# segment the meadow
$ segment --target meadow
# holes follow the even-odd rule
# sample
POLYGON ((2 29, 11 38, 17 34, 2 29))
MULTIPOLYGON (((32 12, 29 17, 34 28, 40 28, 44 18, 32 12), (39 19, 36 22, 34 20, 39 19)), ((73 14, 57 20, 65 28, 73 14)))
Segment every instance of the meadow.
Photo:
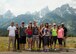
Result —
MULTIPOLYGON (((3 52, 8 51, 8 37, 0 37, 0 52, 3 52)), ((66 41, 67 43, 66 49, 67 48, 76 48, 76 37, 68 37, 66 41)), ((26 43, 26 49, 28 47, 26 43)), ((57 46, 58 48, 58 45, 57 46)))

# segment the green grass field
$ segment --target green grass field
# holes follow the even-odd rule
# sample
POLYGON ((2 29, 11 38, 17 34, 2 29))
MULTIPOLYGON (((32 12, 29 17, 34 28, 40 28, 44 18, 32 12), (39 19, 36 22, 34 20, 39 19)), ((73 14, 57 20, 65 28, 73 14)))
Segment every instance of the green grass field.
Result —
MULTIPOLYGON (((2 52, 7 51, 8 51, 8 37, 0 37, 0 52, 4 51, 2 52)), ((76 48, 76 37, 68 37, 66 41, 67 43, 67 48, 76 48)), ((26 47, 27 49, 27 45, 26 43, 26 47)), ((58 46, 57 45, 57 47, 58 47, 58 46)))

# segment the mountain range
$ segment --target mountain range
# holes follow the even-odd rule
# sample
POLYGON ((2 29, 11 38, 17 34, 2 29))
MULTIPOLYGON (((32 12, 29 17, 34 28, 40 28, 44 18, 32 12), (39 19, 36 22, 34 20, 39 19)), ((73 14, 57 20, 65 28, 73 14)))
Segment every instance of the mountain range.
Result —
POLYGON ((33 13, 28 12, 24 14, 21 14, 17 16, 14 16, 12 12, 9 10, 4 14, 2 15, 0 15, 0 28, 6 28, 10 25, 11 21, 15 21, 14 22, 19 24, 20 25, 23 20, 26 24, 26 26, 29 22, 30 21, 34 21, 34 20, 38 22, 38 24, 43 23, 47 23, 45 22, 50 23, 51 23, 51 24, 55 22, 55 23, 60 24, 63 22, 67 28, 68 29, 68 33, 71 34, 72 34, 76 35, 75 31, 76 33, 76 9, 73 8, 68 5, 70 4, 66 4, 62 5, 61 7, 59 7, 52 11, 49 10, 48 6, 37 12, 37 11, 33 13))

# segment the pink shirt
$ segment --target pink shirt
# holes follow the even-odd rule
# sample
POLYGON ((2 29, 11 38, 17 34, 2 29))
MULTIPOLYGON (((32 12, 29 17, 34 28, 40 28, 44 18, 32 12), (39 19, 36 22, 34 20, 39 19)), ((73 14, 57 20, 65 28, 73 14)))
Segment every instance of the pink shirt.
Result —
POLYGON ((65 29, 61 28, 59 29, 58 30, 58 38, 63 38, 64 34, 64 30, 65 29))

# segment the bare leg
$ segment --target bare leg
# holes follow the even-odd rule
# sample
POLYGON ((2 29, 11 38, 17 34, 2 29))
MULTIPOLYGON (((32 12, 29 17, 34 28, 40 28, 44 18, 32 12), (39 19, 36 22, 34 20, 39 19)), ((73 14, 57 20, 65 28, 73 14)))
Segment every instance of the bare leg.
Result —
POLYGON ((20 44, 20 50, 22 50, 22 44, 20 44))
POLYGON ((23 44, 23 50, 25 50, 25 45, 27 44, 23 44))

